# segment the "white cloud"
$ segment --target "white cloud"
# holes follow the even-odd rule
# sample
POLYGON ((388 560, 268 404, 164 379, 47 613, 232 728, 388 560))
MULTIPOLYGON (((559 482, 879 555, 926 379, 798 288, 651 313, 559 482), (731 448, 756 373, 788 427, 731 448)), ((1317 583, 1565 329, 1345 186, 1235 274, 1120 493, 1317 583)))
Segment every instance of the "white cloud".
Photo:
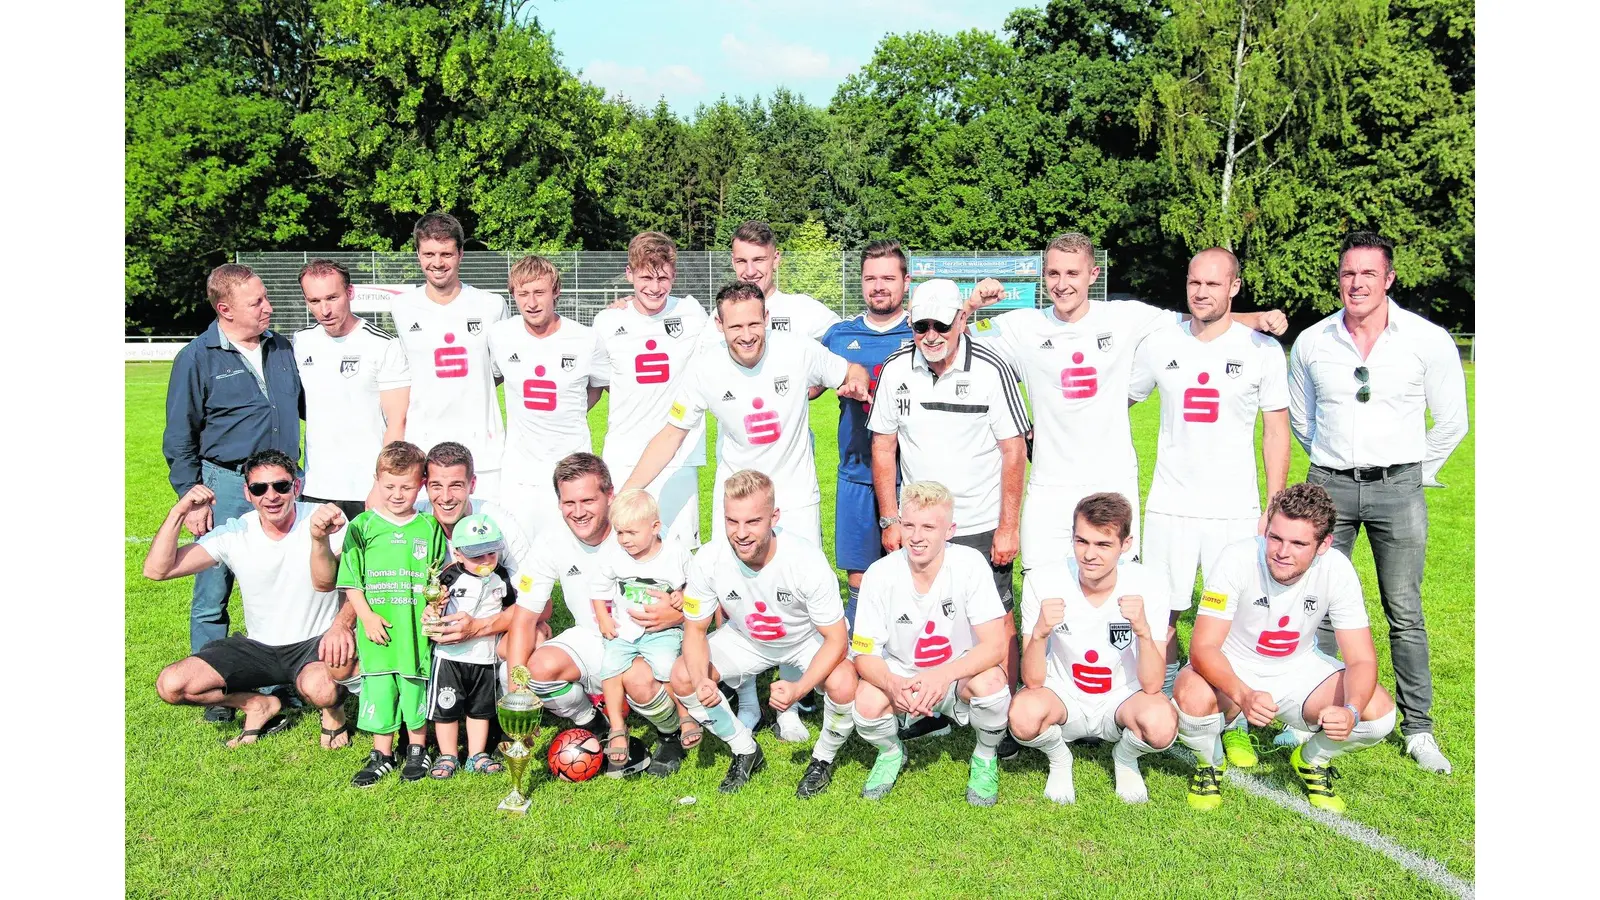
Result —
POLYGON ((621 94, 634 101, 651 102, 661 95, 695 94, 705 89, 705 79, 688 66, 680 64, 668 64, 651 71, 642 66, 627 65, 611 60, 593 60, 583 70, 584 79, 604 89, 610 94, 621 94))
POLYGON ((803 79, 833 77, 841 77, 855 69, 851 60, 834 61, 827 53, 803 44, 785 44, 758 30, 752 30, 747 41, 729 32, 721 37, 720 46, 727 59, 736 69, 757 70, 774 77, 803 79))

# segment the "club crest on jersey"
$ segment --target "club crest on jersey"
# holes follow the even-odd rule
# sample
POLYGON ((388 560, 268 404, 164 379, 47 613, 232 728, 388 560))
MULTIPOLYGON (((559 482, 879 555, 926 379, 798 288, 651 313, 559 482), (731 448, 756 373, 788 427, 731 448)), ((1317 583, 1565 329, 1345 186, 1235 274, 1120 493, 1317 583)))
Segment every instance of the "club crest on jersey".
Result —
POLYGON ((777 590, 775 596, 776 600, 779 604, 788 605, 792 603, 793 599, 791 592, 783 590, 777 590))
POLYGON ((1131 645, 1133 638, 1132 627, 1130 623, 1109 623, 1108 628, 1108 639, 1111 645, 1118 650, 1124 650, 1131 645))
POLYGON ((562 371, 571 371, 575 369, 576 361, 576 356, 565 355, 561 357, 560 363, 562 371))
POLYGON ((780 376, 775 378, 773 383, 774 389, 779 396, 784 396, 788 393, 789 387, 789 376, 780 376))
POLYGON ((963 398, 968 396, 970 388, 970 382, 963 380, 956 382, 955 389, 955 396, 958 398, 963 398))
POLYGON ((480 334, 482 330, 482 319, 468 319, 466 322, 466 328, 468 333, 474 335, 480 334))
POLYGON ((1228 359, 1225 364, 1225 372, 1229 377, 1236 378, 1240 376, 1242 372, 1242 361, 1233 359, 1228 359))
POLYGON ((1098 349, 1103 352, 1108 352, 1112 349, 1113 339, 1113 334, 1108 332, 1099 334, 1096 339, 1098 349))
POLYGON ((790 317, 774 317, 770 319, 770 326, 775 331, 789 332, 790 328, 790 317))
POLYGON ((953 616, 955 605, 953 598, 947 598, 942 602, 941 607, 943 613, 946 618, 951 618, 953 616))
POLYGON ((1317 602, 1319 598, 1315 595, 1309 595, 1303 599, 1303 613, 1308 614, 1313 613, 1316 607, 1317 602))
POLYGON ((664 320, 664 329, 667 336, 674 338, 681 336, 683 329, 683 322, 681 317, 671 317, 664 320))
POLYGON ((428 554, 428 549, 426 541, 420 540, 413 540, 413 549, 412 554, 415 560, 422 560, 426 558, 428 554))
MULTIPOLYGON (((357 374, 359 368, 360 356, 348 356, 342 358, 339 369, 340 374, 347 378, 352 377, 357 374)), ((309 365, 309 356, 307 361, 309 365)))

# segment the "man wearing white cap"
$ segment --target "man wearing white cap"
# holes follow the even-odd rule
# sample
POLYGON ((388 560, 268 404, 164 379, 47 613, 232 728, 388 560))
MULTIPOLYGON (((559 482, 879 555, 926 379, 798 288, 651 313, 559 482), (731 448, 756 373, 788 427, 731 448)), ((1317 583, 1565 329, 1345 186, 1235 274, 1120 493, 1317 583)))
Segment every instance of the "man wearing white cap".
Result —
MULTIPOLYGON (((867 427, 872 431, 872 469, 885 551, 893 552, 901 547, 896 479, 896 455, 903 483, 935 481, 945 485, 953 496, 954 543, 977 549, 990 562, 996 588, 1007 614, 1012 610, 1013 565, 1019 549, 1020 513, 1026 463, 1025 435, 1032 427, 1014 374, 994 351, 965 337, 966 316, 956 283, 947 279, 933 279, 918 286, 912 296, 909 317, 915 337, 914 344, 889 355, 880 374, 867 427)), ((1016 678, 1018 657, 1014 618, 1004 616, 1008 649, 1002 664, 1009 680, 1016 678)))

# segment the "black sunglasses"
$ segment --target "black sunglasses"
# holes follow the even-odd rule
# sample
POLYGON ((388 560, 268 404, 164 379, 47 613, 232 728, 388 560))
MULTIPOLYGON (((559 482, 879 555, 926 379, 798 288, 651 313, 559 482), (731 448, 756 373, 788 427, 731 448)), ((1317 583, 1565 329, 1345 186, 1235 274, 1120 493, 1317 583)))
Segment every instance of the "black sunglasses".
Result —
POLYGON ((277 493, 281 495, 287 495, 292 492, 293 480, 279 480, 271 482, 253 482, 248 484, 248 490, 252 496, 260 497, 266 494, 268 488, 270 487, 277 493))
POLYGON ((912 328, 916 334, 925 334, 930 328, 941 334, 947 334, 951 329, 953 323, 940 323, 934 320, 921 320, 912 324, 912 328))
POLYGON ((1361 385, 1356 394, 1356 400, 1361 403, 1365 403, 1369 401, 1371 397, 1371 388, 1368 382, 1370 375, 1368 368, 1364 366, 1355 367, 1354 373, 1354 377, 1361 385))

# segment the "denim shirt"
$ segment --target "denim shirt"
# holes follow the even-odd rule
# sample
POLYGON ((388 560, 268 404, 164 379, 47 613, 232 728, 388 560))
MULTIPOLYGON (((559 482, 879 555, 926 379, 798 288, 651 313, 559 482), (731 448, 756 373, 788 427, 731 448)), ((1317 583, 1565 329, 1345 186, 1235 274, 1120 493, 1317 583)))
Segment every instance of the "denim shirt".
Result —
POLYGON ((299 460, 299 429, 304 407, 302 387, 289 339, 268 329, 261 337, 262 367, 268 390, 265 396, 248 362, 221 332, 215 320, 204 333, 190 342, 176 355, 168 384, 163 452, 169 466, 169 480, 179 496, 201 481, 201 460, 233 469, 254 453, 271 447, 299 460))

